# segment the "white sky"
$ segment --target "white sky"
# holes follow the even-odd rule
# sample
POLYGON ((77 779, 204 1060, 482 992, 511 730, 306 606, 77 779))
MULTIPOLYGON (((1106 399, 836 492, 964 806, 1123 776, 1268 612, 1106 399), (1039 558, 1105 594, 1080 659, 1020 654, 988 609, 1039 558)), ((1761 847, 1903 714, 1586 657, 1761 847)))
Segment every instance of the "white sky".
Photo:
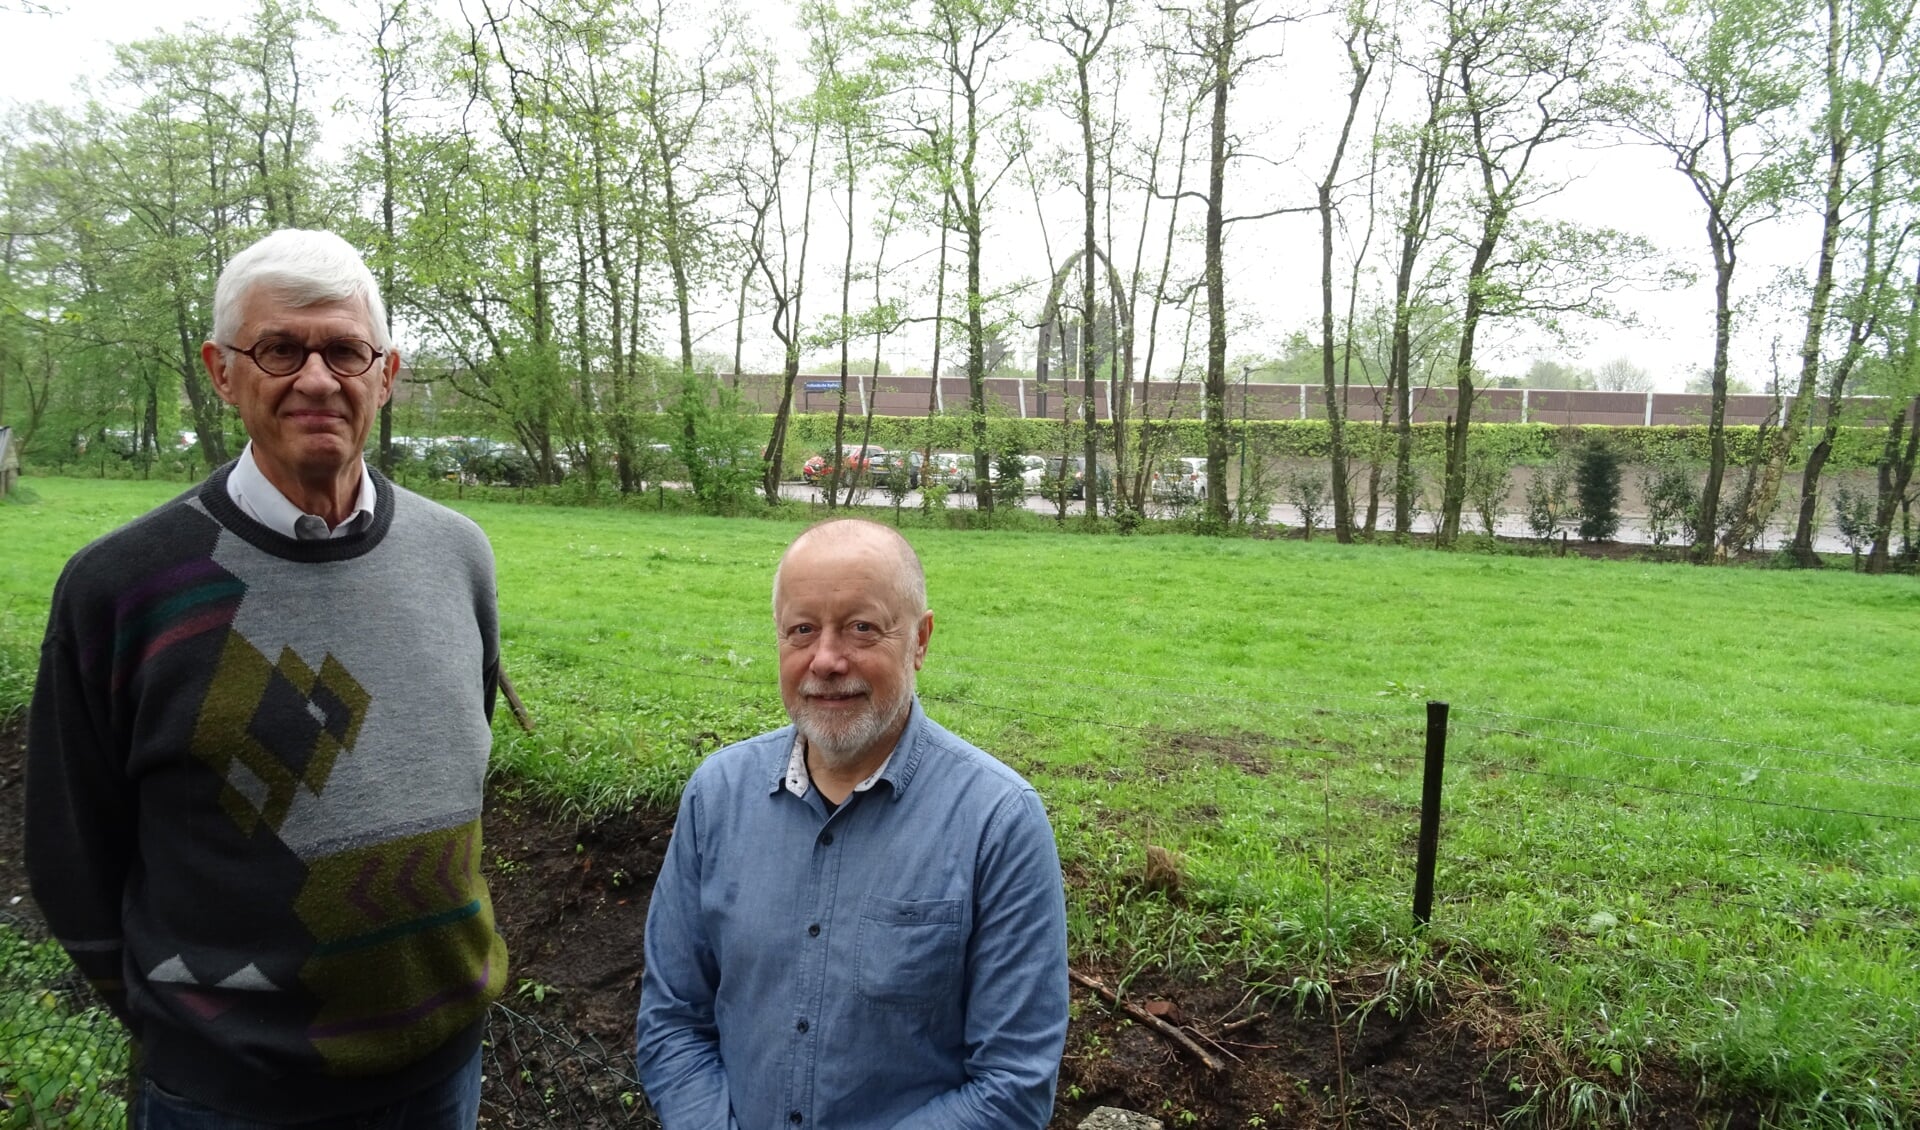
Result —
MULTIPOLYGON (((1697 272, 1701 280, 1689 290, 1637 296, 1628 302, 1642 322, 1633 327, 1589 327, 1567 347, 1503 329, 1483 332, 1479 353, 1483 368, 1496 375, 1522 374, 1536 355, 1593 366, 1622 355, 1654 373, 1660 389, 1677 390, 1690 372, 1711 360, 1712 289, 1701 211, 1686 182, 1650 148, 1623 146, 1601 150, 1563 151, 1558 159, 1581 177, 1551 205, 1560 215, 1641 234, 1697 272)), ((0 101, 72 101, 75 81, 104 74, 112 62, 110 44, 179 28, 192 19, 215 27, 243 19, 252 0, 0 0, 0 101)), ((1229 345, 1233 354, 1275 351, 1288 332, 1318 319, 1318 218, 1303 214, 1233 228, 1228 291, 1238 317, 1249 320, 1229 345)), ((1256 129, 1261 115, 1285 106, 1296 122, 1302 98, 1325 105, 1321 128, 1332 130, 1342 107, 1335 74, 1312 71, 1330 56, 1332 26, 1322 22, 1291 28, 1278 68, 1235 94, 1237 127, 1256 129)), ((1743 251, 1739 289, 1750 299, 1783 269, 1801 269, 1813 257, 1815 233, 1809 218, 1801 217, 1759 229, 1743 251)), ((990 254, 1000 257, 1004 277, 1044 275, 1047 269, 1025 187, 1003 187, 990 254)), ((1735 358, 1735 372, 1756 386, 1764 382, 1769 342, 1775 334, 1793 335, 1792 309, 1782 309, 1771 325, 1761 318, 1745 322, 1735 358)), ((1308 203, 1327 144, 1315 130, 1302 139, 1301 165, 1274 169, 1271 182, 1293 203, 1308 203)), ((838 212, 821 208, 813 260, 825 267, 814 283, 812 305, 816 314, 838 299, 826 269, 837 271, 838 253, 831 245, 838 212)), ((1058 254, 1077 240, 1078 198, 1047 202, 1049 233, 1058 254)), ((887 352, 895 365, 925 364, 927 348, 904 337, 887 352)), ((731 303, 726 304, 726 327, 711 323, 704 345, 731 350, 731 303)), ((319 7, 347 25, 355 24, 345 0, 320 0, 319 7)), ((789 9, 779 0, 766 0, 761 26, 775 25, 789 9)), ((749 338, 749 368, 757 351, 766 364, 774 352, 749 338)), ((1277 130, 1261 141, 1269 153, 1281 148, 1277 130)), ((1253 210, 1255 202, 1232 199, 1228 210, 1253 210)), ((1131 235, 1117 236, 1131 259, 1131 235)), ((1349 151, 1349 170, 1365 156, 1349 151)))

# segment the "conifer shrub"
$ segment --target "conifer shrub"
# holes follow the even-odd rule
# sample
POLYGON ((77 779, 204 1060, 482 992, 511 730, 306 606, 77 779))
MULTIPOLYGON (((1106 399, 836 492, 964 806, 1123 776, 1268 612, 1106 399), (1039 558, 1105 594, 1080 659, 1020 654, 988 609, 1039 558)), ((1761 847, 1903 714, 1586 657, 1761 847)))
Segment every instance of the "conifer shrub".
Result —
POLYGON ((1620 525, 1621 470, 1619 456, 1612 446, 1600 440, 1593 440, 1581 447, 1576 455, 1574 474, 1579 518, 1578 533, 1585 542, 1612 540, 1620 525))

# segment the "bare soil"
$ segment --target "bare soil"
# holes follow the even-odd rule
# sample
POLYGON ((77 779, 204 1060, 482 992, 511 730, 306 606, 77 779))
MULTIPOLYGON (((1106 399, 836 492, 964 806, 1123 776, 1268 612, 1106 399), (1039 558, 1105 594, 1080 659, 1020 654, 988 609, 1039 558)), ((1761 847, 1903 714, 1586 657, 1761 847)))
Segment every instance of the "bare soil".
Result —
MULTIPOLYGON (((1527 1084, 1560 1079, 1559 1065, 1525 1038, 1516 1011, 1495 987, 1443 998, 1423 1012, 1335 1024, 1323 1010, 1299 1011, 1230 977, 1198 978, 1148 970, 1129 982, 1126 1001, 1180 1028, 1224 1067, 1213 1071, 1167 1037, 1078 984, 1052 1130, 1072 1129, 1097 1105, 1142 1110, 1174 1128, 1280 1127, 1352 1130, 1505 1126, 1527 1096, 1527 1084)), ((642 810, 587 823, 558 816, 520 794, 511 782, 495 782, 487 818, 487 856, 496 914, 514 965, 510 1004, 547 1025, 599 1042, 617 1061, 631 1063, 647 900, 670 834, 673 813, 642 810)), ((1702 1102, 1698 1078, 1657 1064, 1642 1073, 1635 1126, 1672 1130, 1759 1125, 1751 1105, 1702 1102)), ((21 860, 23 726, 0 723, 0 908, 17 927, 38 932, 21 860)), ((1356 971, 1343 981, 1355 999, 1369 992, 1368 971, 1356 971)), ((1108 986, 1119 982, 1115 971, 1083 968, 1079 972, 1108 986)))

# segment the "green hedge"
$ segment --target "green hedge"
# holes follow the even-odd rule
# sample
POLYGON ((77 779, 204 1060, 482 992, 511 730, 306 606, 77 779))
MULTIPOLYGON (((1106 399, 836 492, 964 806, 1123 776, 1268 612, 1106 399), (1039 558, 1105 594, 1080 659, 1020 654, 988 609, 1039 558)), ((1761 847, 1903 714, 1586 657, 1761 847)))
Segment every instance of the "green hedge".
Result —
MULTIPOLYGON (((1705 464, 1710 450, 1706 425, 1613 426, 1493 423, 1469 425, 1472 446, 1513 463, 1543 463, 1596 438, 1605 438, 1626 462, 1638 464, 1671 461, 1705 464)), ((930 435, 935 449, 971 451, 971 429, 964 413, 932 417, 874 417, 870 442, 883 448, 924 447, 930 435)), ((1254 450, 1276 457, 1324 458, 1328 453, 1330 429, 1324 420, 1249 421, 1245 426, 1254 450)), ((989 447, 1026 452, 1058 452, 1063 430, 1060 421, 989 416, 989 447)), ((1885 436, 1879 428, 1842 427, 1827 465, 1835 470, 1876 466, 1885 436)), ((1205 452, 1205 424, 1197 419, 1152 423, 1158 449, 1168 454, 1197 454, 1205 452)), ((831 447, 834 421, 832 414, 795 415, 789 433, 788 450, 811 453, 831 447)), ((1349 448, 1361 459, 1376 449, 1386 458, 1394 450, 1395 434, 1373 422, 1348 423, 1349 448)), ((1733 425, 1725 429, 1729 464, 1742 465, 1755 460, 1759 446, 1759 428, 1733 425)), ((1437 422, 1412 426, 1415 459, 1431 459, 1443 456, 1446 424, 1437 422)), ((849 415, 845 442, 859 443, 863 419, 849 415)), ((1808 435, 1794 454, 1795 465, 1803 460, 1817 435, 1808 435)), ((1076 450, 1084 440, 1077 427, 1069 440, 1076 450)), ((1137 445, 1141 427, 1136 420, 1128 424, 1137 445)), ((1236 440, 1243 425, 1235 420, 1228 429, 1236 440)))

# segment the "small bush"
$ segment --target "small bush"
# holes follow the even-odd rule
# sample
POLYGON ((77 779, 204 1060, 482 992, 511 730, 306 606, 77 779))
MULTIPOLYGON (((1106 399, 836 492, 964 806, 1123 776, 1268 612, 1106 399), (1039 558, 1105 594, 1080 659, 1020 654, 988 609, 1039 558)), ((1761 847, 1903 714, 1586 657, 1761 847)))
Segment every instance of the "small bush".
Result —
POLYGON ((1479 448, 1470 453, 1465 468, 1465 482, 1466 500, 1480 518, 1484 533, 1489 537, 1495 536, 1498 519, 1502 514, 1510 486, 1512 463, 1498 452, 1479 448))
POLYGON ((994 466, 997 477, 992 486, 992 492, 996 503, 1009 508, 1018 508, 1027 495, 1027 488, 1023 475, 1025 465, 1020 455, 1012 451, 1003 451, 994 456, 994 466))
POLYGON ((1328 501, 1326 481, 1317 469, 1297 471, 1287 479, 1287 498, 1299 513, 1305 540, 1311 540, 1312 533, 1320 526, 1328 501))
POLYGON ((1541 540, 1549 540, 1566 525, 1570 515, 1569 493, 1571 488, 1572 469, 1565 460, 1557 460, 1537 469, 1525 492, 1525 517, 1530 531, 1541 540))
MULTIPOLYGON (((1412 535, 1420 517, 1425 511, 1425 486, 1422 473, 1417 465, 1409 464, 1405 470, 1405 487, 1409 501, 1407 529, 1396 532, 1396 536, 1403 539, 1412 535)), ((1390 470, 1383 490, 1389 510, 1397 508, 1397 501, 1402 484, 1400 471, 1397 467, 1390 470)))
POLYGON ((733 513, 750 503, 761 481, 763 466, 757 453, 762 445, 754 417, 749 414, 739 392, 705 374, 687 373, 681 375, 679 393, 670 410, 673 457, 685 468, 691 491, 703 509, 710 513, 733 513))
POLYGON ((1584 542, 1611 540, 1618 531, 1620 520, 1621 473, 1619 456, 1609 444, 1596 440, 1582 446, 1576 458, 1575 473, 1580 518, 1578 532, 1584 542))
POLYGON ((1875 519, 1878 499, 1873 494, 1855 490, 1843 484, 1836 492, 1832 500, 1839 534, 1854 558, 1857 571, 1860 556, 1871 547, 1878 532, 1875 519))
MULTIPOLYGON (((1245 458, 1244 473, 1239 483, 1233 518, 1237 525, 1246 530, 1255 530, 1263 527, 1269 523, 1278 488, 1282 485, 1266 457, 1257 453, 1248 453, 1245 458)), ((1316 476, 1317 472, 1302 471, 1301 476, 1316 476)), ((1287 488, 1291 493, 1293 486, 1287 483, 1287 488)), ((1322 497, 1326 489, 1322 486, 1322 497)))
POLYGON ((1679 532, 1689 544, 1694 540, 1694 531, 1699 505, 1699 487, 1694 470, 1679 461, 1667 460, 1644 470, 1638 480, 1647 514, 1649 530, 1655 546, 1663 546, 1679 532))
POLYGON ((893 467, 881 480, 881 485, 895 513, 897 525, 899 513, 911 488, 911 474, 903 459, 899 464, 893 467))

